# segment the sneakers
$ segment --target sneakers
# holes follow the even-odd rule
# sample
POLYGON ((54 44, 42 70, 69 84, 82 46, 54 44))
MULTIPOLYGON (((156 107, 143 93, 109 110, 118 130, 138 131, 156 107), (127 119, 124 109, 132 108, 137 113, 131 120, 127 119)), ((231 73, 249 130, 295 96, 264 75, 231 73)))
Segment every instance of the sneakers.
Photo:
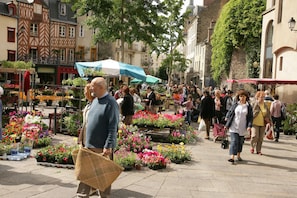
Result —
POLYGON ((264 155, 260 152, 257 152, 258 155, 264 155))
POLYGON ((250 151, 252 155, 254 152, 254 148, 251 148, 250 151))

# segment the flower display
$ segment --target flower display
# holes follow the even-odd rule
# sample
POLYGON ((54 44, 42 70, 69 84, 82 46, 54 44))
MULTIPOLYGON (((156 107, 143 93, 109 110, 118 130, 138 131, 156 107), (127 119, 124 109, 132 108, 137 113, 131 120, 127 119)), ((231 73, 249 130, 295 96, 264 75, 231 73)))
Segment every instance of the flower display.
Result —
POLYGON ((140 112, 136 112, 133 116, 133 124, 140 126, 146 126, 162 128, 177 128, 180 126, 184 119, 182 115, 161 114, 153 114, 149 112, 145 111, 138 111, 140 112))
POLYGON ((131 170, 136 165, 141 163, 141 161, 136 153, 129 151, 128 151, 124 148, 122 148, 118 150, 114 153, 114 162, 118 164, 124 168, 124 170, 131 170))
POLYGON ((52 146, 48 146, 39 150, 36 154, 35 157, 38 163, 39 162, 44 162, 60 164, 74 164, 71 152, 79 147, 77 146, 70 146, 63 144, 57 144, 59 145, 52 146))
POLYGON ((158 145, 157 147, 157 151, 161 153, 164 157, 169 158, 171 162, 179 164, 180 163, 182 163, 186 161, 190 161, 191 159, 191 153, 187 150, 186 149, 183 143, 181 143, 179 144, 163 145, 158 145))
POLYGON ((139 157, 144 165, 151 169, 155 170, 160 169, 166 168, 167 164, 171 161, 167 158, 166 158, 160 153, 159 152, 147 149, 144 150, 144 151, 138 154, 139 157))
POLYGON ((44 123, 42 121, 42 114, 38 112, 34 111, 30 112, 22 111, 18 111, 20 112, 11 112, 10 114, 10 118, 9 122, 5 127, 3 131, 3 138, 2 142, 6 144, 11 144, 19 141, 23 144, 27 142, 33 142, 33 147, 37 148, 42 146, 46 146, 50 144, 51 140, 50 136, 52 131, 48 131, 48 126, 44 123))
POLYGON ((135 126, 128 126, 123 125, 119 130, 119 136, 117 142, 117 148, 124 148, 128 151, 133 151, 131 152, 137 153, 142 152, 143 149, 147 149, 152 148, 151 139, 143 134, 139 132, 138 128, 135 126))

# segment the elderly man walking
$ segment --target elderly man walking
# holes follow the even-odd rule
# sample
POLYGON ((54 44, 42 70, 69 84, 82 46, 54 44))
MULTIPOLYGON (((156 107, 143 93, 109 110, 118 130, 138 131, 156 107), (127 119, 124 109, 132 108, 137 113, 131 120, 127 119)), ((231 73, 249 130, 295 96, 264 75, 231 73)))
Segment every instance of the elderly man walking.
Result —
MULTIPOLYGON (((117 133, 119 120, 119 108, 117 103, 113 96, 108 93, 106 80, 101 77, 96 77, 91 82, 91 86, 92 94, 96 97, 93 101, 90 107, 88 115, 88 121, 86 127, 86 142, 84 146, 97 153, 103 153, 104 156, 108 156, 113 160, 113 149, 115 148, 116 144, 117 133)), ((89 197, 91 187, 85 184, 80 184, 77 191, 77 197, 89 197)), ((109 197, 111 191, 111 187, 108 187, 104 192, 100 191, 101 198, 105 198, 109 197)))

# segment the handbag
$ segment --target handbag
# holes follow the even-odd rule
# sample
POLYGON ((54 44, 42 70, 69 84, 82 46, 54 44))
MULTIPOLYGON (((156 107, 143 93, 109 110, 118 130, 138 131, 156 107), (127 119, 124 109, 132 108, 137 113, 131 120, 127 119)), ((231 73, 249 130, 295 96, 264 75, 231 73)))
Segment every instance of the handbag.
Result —
POLYGON ((224 149, 228 149, 229 147, 229 143, 228 139, 224 139, 221 144, 221 148, 224 149))
POLYGON ((205 122, 202 118, 199 124, 198 131, 202 131, 206 129, 206 127, 205 122))
POLYGON ((266 133, 265 137, 269 140, 274 140, 274 134, 273 125, 267 124, 265 130, 265 135, 266 133))

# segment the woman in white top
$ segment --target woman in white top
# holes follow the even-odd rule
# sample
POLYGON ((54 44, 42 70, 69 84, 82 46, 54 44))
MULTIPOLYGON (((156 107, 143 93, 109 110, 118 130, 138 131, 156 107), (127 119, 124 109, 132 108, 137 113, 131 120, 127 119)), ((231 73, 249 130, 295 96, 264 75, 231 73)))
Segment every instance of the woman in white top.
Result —
POLYGON ((228 161, 234 163, 234 156, 237 155, 237 157, 238 161, 242 161, 242 159, 240 155, 242 151, 242 147, 244 142, 244 137, 247 132, 251 132, 253 117, 253 112, 252 107, 248 102, 248 97, 249 97, 248 93, 244 90, 239 90, 237 96, 237 101, 239 102, 234 103, 231 108, 228 112, 226 116, 226 123, 225 127, 229 130, 231 141, 229 153, 231 157, 228 161))

